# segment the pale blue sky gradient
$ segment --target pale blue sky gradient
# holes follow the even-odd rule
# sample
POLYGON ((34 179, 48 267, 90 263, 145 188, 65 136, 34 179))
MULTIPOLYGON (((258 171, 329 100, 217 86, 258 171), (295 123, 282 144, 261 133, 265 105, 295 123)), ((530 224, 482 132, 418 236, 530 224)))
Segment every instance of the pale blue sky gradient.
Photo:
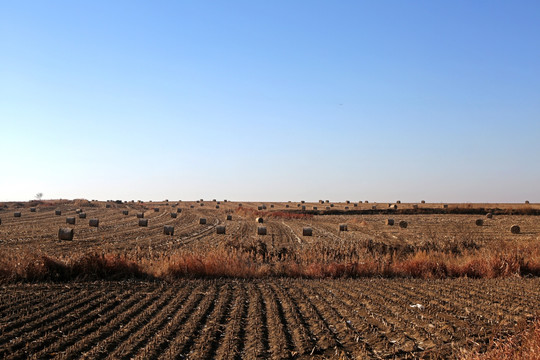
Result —
POLYGON ((2 1, 0 5, 0 200, 31 200, 38 191, 47 198, 132 199, 189 199, 208 198, 267 201, 332 199, 339 200, 475 202, 540 202, 540 1, 134 1, 2 1))

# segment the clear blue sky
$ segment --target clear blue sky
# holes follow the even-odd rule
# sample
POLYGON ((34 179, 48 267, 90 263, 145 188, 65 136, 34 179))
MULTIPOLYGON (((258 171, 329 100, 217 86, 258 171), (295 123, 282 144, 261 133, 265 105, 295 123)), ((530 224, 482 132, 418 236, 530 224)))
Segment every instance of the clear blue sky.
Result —
POLYGON ((46 198, 133 199, 185 199, 210 198, 246 200, 337 200, 479 202, 540 202, 540 1, 121 1, 0 1, 0 200, 31 200, 38 191, 46 198))

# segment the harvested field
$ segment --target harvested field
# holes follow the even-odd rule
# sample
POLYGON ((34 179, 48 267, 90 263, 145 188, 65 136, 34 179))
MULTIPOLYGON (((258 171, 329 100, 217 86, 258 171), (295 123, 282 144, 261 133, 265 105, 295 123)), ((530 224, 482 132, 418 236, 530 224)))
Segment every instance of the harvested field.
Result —
POLYGON ((503 339, 526 327, 540 315, 540 224, 537 205, 459 205, 418 204, 423 212, 413 213, 411 204, 400 204, 401 210, 371 210, 372 203, 360 204, 345 212, 343 203, 333 203, 332 212, 288 210, 285 203, 268 203, 265 211, 258 211, 256 203, 223 202, 220 208, 193 206, 197 202, 140 204, 66 202, 30 205, 37 210, 31 213, 29 204, 5 204, 0 214, 0 256, 0 357, 17 359, 70 358, 128 359, 189 358, 195 359, 374 358, 456 358, 462 350, 487 351, 493 339, 503 339), (58 241, 58 230, 65 226, 65 217, 75 216, 77 208, 100 222, 97 228, 88 227, 88 221, 75 221, 73 241, 58 241), (389 217, 409 223, 406 228, 384 224, 389 217), (267 235, 257 235, 257 217, 263 217, 267 235), (493 218, 484 218, 483 226, 475 225, 481 211, 492 212, 493 218), (144 211, 149 227, 139 227, 137 214, 144 211), (174 226, 174 235, 164 235, 164 226, 174 226), (522 232, 513 235, 509 228, 518 223, 522 232), (217 234, 216 227, 226 225, 226 234, 217 234), (312 228, 312 236, 302 236, 305 227, 312 228), (23 213, 19 219, 12 216, 14 209, 23 213), (340 225, 346 225, 347 231, 340 231, 340 225), (54 215, 59 208, 64 216, 54 215))
POLYGON ((419 280, 358 279, 354 280, 301 280, 277 279, 272 281, 210 280, 185 280, 172 283, 138 281, 11 285, 0 288, 2 336, 0 342, 0 356, 7 359, 50 358, 135 359, 164 358, 220 359, 289 358, 370 358, 455 357, 461 349, 486 348, 490 339, 504 329, 504 336, 508 336, 525 323, 533 320, 540 301, 540 281, 536 278, 479 280, 462 279, 425 281, 419 280))

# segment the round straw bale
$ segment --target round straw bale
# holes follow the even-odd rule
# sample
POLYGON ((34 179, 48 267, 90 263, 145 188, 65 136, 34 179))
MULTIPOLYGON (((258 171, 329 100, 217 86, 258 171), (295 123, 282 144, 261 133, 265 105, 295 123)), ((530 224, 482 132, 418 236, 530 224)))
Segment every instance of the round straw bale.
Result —
POLYGON ((274 205, 272 204, 269 206, 272 208, 274 208, 274 205))
POLYGON ((200 218, 199 220, 199 224, 206 224, 207 222, 206 218, 200 218))
POLYGON ((297 207, 300 207, 301 205, 302 204, 297 204, 297 207))
POLYGON ((425 200, 421 200, 421 203, 424 204, 427 202, 425 200))
POLYGON ((346 200, 346 203, 349 204, 350 204, 350 200, 346 200))
POLYGON ((124 215, 129 215, 129 211, 127 210, 123 210, 122 213, 124 215))
POLYGON ((319 204, 323 204, 324 202, 324 200, 319 200, 319 204))
POLYGON ((303 200, 301 200, 301 203, 304 204, 306 202, 303 200))
POLYGON ((284 206, 287 208, 289 208, 289 205, 287 204, 284 206))
POLYGON ((195 205, 190 205, 190 209, 191 207, 193 210, 194 206, 195 205))
POLYGON ((76 214, 78 214, 82 212, 83 212, 83 210, 79 208, 75 210, 76 214))
POLYGON ((140 212, 136 214, 137 218, 141 219, 144 218, 144 212, 140 212))
POLYGON ((315 206, 313 206, 313 210, 317 210, 318 208, 315 206))
POLYGON ((394 224, 394 219, 387 219, 386 221, 386 225, 393 226, 394 224))
POLYGON ((240 203, 239 202, 238 207, 242 207, 243 205, 244 204, 240 203))
POLYGON ((511 230, 511 233, 514 234, 519 234, 520 232, 520 227, 517 225, 513 225, 510 230, 511 230))
POLYGON ((483 222, 484 223, 482 219, 477 219, 475 222, 476 225, 479 226, 483 226, 483 222))
POLYGON ((220 205, 222 203, 219 201, 217 201, 216 204, 220 205))
POLYGON ((182 209, 181 208, 177 208, 176 212, 177 210, 177 213, 181 213, 182 211, 182 209))
POLYGON ((397 210, 398 206, 395 204, 389 204, 389 209, 392 210, 397 210))
POLYGON ((263 209, 263 207, 262 206, 258 206, 257 209, 258 211, 262 211, 263 209))
POLYGON ((36 212, 36 208, 35 207, 31 207, 33 208, 30 208, 30 212, 36 212))
POLYGON ((200 203, 201 208, 203 205, 204 207, 204 203, 200 203))
POLYGON ((486 214, 486 217, 490 219, 493 217, 493 214, 490 212, 486 214))
POLYGON ((257 217, 256 220, 257 223, 264 223, 264 221, 262 217, 257 217))
POLYGON ((329 203, 329 200, 325 200, 325 203, 329 203))
POLYGON ((92 227, 98 227, 99 225, 99 219, 90 219, 89 222, 89 226, 92 227))
POLYGON ((66 223, 69 224, 75 224, 75 219, 76 221, 75 217, 67 217, 66 219, 66 223))
POLYGON ((257 235, 267 235, 267 228, 264 226, 259 226, 257 229, 257 235))
POLYGON ((221 207, 218 205, 216 205, 215 208, 218 209, 221 207))
POLYGON ((398 224, 400 228, 407 228, 408 225, 407 221, 401 220, 398 224))
POLYGON ((86 219, 86 213, 82 212, 80 213, 79 214, 79 218, 82 219, 86 219))
POLYGON ((525 204, 530 204, 530 202, 531 201, 527 200, 526 199, 525 204))
POLYGON ((372 210, 374 210, 378 207, 376 205, 372 205, 371 209, 372 207, 372 210))
POLYGON ((303 236, 312 236, 312 234, 313 232, 311 227, 303 227, 303 233, 302 231, 303 236))
POLYGON ((448 204, 443 204, 443 208, 446 209, 448 209, 448 204))
POLYGON ((154 210, 154 212, 158 212, 161 210, 159 208, 155 207, 154 210))
POLYGON ((56 216, 60 216, 61 214, 61 210, 55 210, 55 214, 56 216))
POLYGON ((399 200, 396 201, 397 204, 401 204, 401 201, 399 200))
POLYGON ((226 232, 226 226, 223 226, 221 225, 216 227, 216 233, 219 234, 225 234, 226 232))
POLYGON ((266 205, 263 204, 262 207, 263 210, 266 210, 267 209, 266 205))
POLYGON ((347 224, 340 224, 339 227, 339 231, 348 231, 348 229, 347 224))
POLYGON ((173 236, 174 234, 174 226, 167 225, 165 226, 164 227, 164 234, 167 235, 173 236))
POLYGON ((140 218, 138 221, 138 226, 143 227, 147 227, 148 225, 148 219, 140 218))
POLYGON ((14 217, 21 217, 22 216, 21 212, 14 212, 14 217))
POLYGON ((69 240, 69 241, 73 240, 74 232, 75 231, 71 228, 60 228, 58 234, 59 241, 60 240, 69 240))
POLYGON ((171 218, 177 218, 177 213, 173 212, 171 212, 170 215, 171 218))
POLYGON ((231 221, 232 219, 232 215, 227 215, 226 220, 231 221))
POLYGON ((214 202, 216 202, 216 199, 211 200, 214 202))
POLYGON ((367 200, 365 200, 364 203, 369 203, 369 201, 367 200))
POLYGON ((358 207, 358 204, 356 203, 353 204, 354 207, 358 207))
POLYGON ((345 210, 349 210, 349 207, 347 206, 346 205, 345 210))

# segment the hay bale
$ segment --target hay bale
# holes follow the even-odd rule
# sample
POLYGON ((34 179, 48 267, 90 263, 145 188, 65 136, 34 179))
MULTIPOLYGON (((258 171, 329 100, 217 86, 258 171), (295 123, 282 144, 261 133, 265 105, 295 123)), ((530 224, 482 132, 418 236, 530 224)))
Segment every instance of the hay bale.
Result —
POLYGON ((216 199, 212 199, 213 202, 216 202, 216 199))
POLYGON ((311 227, 303 227, 302 235, 305 236, 312 236, 313 231, 311 227))
POLYGON ((220 205, 222 203, 219 201, 217 201, 216 204, 220 205))
POLYGON ((477 219, 475 222, 476 225, 479 226, 483 226, 483 220, 481 219, 477 219))
POLYGON ((206 218, 200 218, 199 220, 199 224, 206 224, 207 222, 206 218))
POLYGON ((232 221, 232 215, 227 215, 226 220, 228 221, 232 221))
POLYGON ((66 219, 66 223, 69 224, 75 224, 75 219, 76 221, 75 217, 67 217, 66 219))
POLYGON ((302 205, 301 208, 302 211, 305 211, 306 210, 306 206, 304 205, 302 205))
POLYGON ((205 205, 204 203, 200 203, 200 205, 201 207, 205 205))
POLYGON ((55 214, 56 216, 60 216, 61 214, 61 210, 55 210, 55 214))
POLYGON ((111 205, 110 204, 106 204, 106 208, 111 208, 111 205))
POLYGON ((446 209, 448 209, 448 204, 443 204, 443 208, 446 209))
POLYGON ((412 207, 414 209, 418 209, 418 204, 413 204, 412 207))
POLYGON ((366 204, 370 202, 367 200, 365 200, 364 203, 366 203, 366 204))
POLYGON ((167 235, 173 236, 174 234, 174 226, 167 225, 165 226, 164 227, 164 234, 167 235))
POLYGON ((350 200, 346 200, 346 203, 349 204, 350 204, 350 200))
POLYGON ((216 205, 215 208, 218 209, 221 207, 218 205, 216 205))
POLYGON ((148 219, 142 218, 141 217, 138 221, 138 226, 143 227, 147 227, 148 225, 148 219))
POLYGON ((86 219, 86 213, 82 212, 80 213, 79 214, 79 218, 82 219, 86 219))
POLYGON ((266 210, 267 209, 266 205, 263 204, 262 206, 263 210, 266 210))
POLYGON ((396 204, 401 204, 401 202, 402 201, 398 200, 397 199, 396 204))
POLYGON ((347 224, 340 224, 339 227, 339 231, 348 231, 348 229, 347 224))
POLYGON ((329 203, 329 200, 325 200, 325 203, 329 203))
POLYGON ((354 202, 353 207, 358 207, 358 205, 359 204, 355 203, 354 202))
POLYGON ((317 210, 318 208, 315 206, 313 206, 313 210, 317 210))
POLYGON ((99 219, 90 219, 89 222, 89 226, 92 227, 98 227, 99 225, 99 219))
POLYGON ((272 208, 274 208, 274 205, 272 204, 269 206, 272 208))
POLYGON ((425 200, 421 200, 421 203, 424 204, 426 203, 425 200))
POLYGON ((78 214, 82 212, 83 212, 83 210, 79 208, 75 210, 76 214, 78 214))
POLYGON ((404 229, 407 228, 408 224, 406 221, 402 220, 401 221, 400 220, 398 224, 399 226, 399 227, 404 229))
POLYGON ((70 241, 73 240, 74 232, 75 231, 71 228, 60 228, 58 234, 59 241, 60 240, 66 240, 70 241))
POLYGON ((297 207, 300 207, 301 205, 302 204, 297 204, 297 207))
POLYGON ((240 203, 239 202, 238 207, 242 207, 243 205, 244 204, 240 203))
POLYGON ((490 212, 486 214, 486 217, 489 219, 491 219, 493 216, 494 215, 490 212))
POLYGON ((372 205, 371 209, 374 210, 376 210, 377 206, 376 205, 372 205))
POLYGON ((36 212, 36 208, 35 207, 31 207, 33 208, 30 208, 30 212, 36 212))
POLYGON ((191 207, 193 210, 194 206, 195 205, 190 205, 190 209, 191 207))
POLYGON ((264 223, 264 221, 262 217, 257 217, 256 220, 257 223, 264 223))
POLYGON ((21 217, 22 215, 22 213, 20 212, 14 212, 14 217, 21 217))
POLYGON ((398 208, 399 207, 395 204, 389 204, 389 209, 392 210, 397 210, 398 208))
POLYGON ((346 205, 345 210, 349 210, 349 207, 347 206, 346 205))
POLYGON ((319 204, 324 204, 324 200, 319 200, 319 204))
POLYGON ((124 215, 129 215, 129 211, 127 210, 123 210, 122 213, 124 215))
POLYGON ((177 213, 181 213, 182 211, 182 209, 181 208, 177 208, 176 212, 177 210, 177 213))
POLYGON ((137 218, 141 219, 144 218, 144 212, 140 212, 136 214, 137 218))
POLYGON ((259 226, 257 229, 257 235, 267 235, 267 228, 264 226, 259 226))
POLYGON ((177 218, 177 213, 173 212, 171 212, 170 215, 171 218, 177 218))
POLYGON ((394 219, 387 219, 386 221, 386 225, 391 226, 395 225, 394 224, 394 219))
POLYGON ((263 209, 263 207, 262 206, 258 206, 257 209, 258 211, 262 211, 263 209))
POLYGON ((154 212, 158 212, 161 210, 159 208, 155 207, 154 210, 154 212))
POLYGON ((527 200, 526 199, 525 204, 529 204, 531 203, 527 200))
POLYGON ((284 206, 287 208, 289 208, 289 205, 287 204, 284 206))
POLYGON ((223 226, 221 225, 216 227, 216 234, 225 234, 226 232, 226 226, 223 226))
POLYGON ((306 202, 303 200, 301 200, 301 203, 304 204, 306 202))
POLYGON ((510 230, 511 230, 511 233, 514 234, 519 234, 520 232, 520 227, 517 225, 513 225, 510 230))

